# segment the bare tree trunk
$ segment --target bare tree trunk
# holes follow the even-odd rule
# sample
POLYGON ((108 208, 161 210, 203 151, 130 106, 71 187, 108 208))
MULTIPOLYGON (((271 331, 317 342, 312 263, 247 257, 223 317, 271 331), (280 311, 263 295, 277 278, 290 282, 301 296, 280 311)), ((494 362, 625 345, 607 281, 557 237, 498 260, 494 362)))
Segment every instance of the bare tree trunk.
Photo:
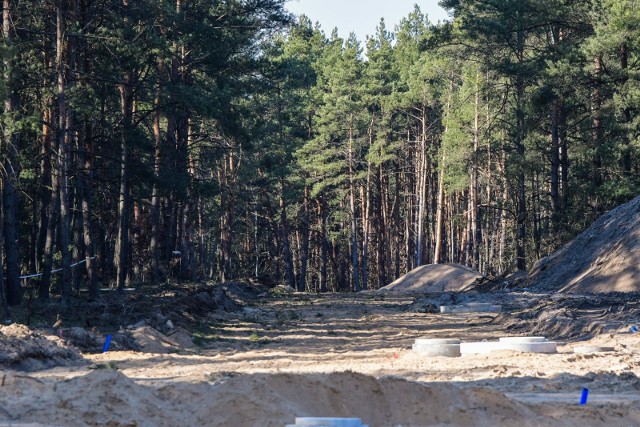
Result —
MULTIPOLYGON (((501 275, 506 271, 507 267, 505 257, 507 233, 507 217, 504 211, 500 209, 500 236, 498 257, 499 267, 498 273, 501 275)), ((502 204, 505 205, 508 199, 508 190, 506 172, 506 153, 503 145, 502 150, 500 164, 500 170, 502 185, 502 204)))
MULTIPOLYGON (((516 262, 518 270, 526 270, 526 229, 527 217, 526 194, 526 188, 524 168, 521 167, 517 174, 517 194, 516 219, 517 223, 516 238, 516 262)), ((516 79, 516 152, 521 162, 525 162, 525 113, 524 109, 525 97, 524 77, 519 69, 516 79)), ((523 31, 518 31, 518 63, 522 64, 524 60, 524 36, 523 31)))
MULTIPOLYGON (((1 261, 0 262, 0 308, 5 318, 10 318, 10 313, 7 301, 7 296, 4 277, 4 269, 1 261)), ((1 260, 3 259, 4 227, 4 212, 3 205, 4 204, 0 203, 0 260, 1 260)), ((4 188, 4 180, 0 180, 0 195, 4 188)))
POLYGON ((594 63, 594 87, 592 95, 592 140, 594 155, 593 153, 592 166, 592 183, 596 188, 601 186, 603 181, 602 172, 601 142, 602 138, 601 111, 601 106, 602 102, 600 89, 602 72, 602 57, 599 53, 595 58, 594 63))
POLYGON ((64 12, 62 8, 62 0, 58 0, 56 5, 57 25, 57 55, 56 64, 58 72, 58 145, 57 168, 59 176, 60 205, 59 230, 60 245, 62 256, 62 303, 69 306, 72 294, 71 255, 69 250, 70 242, 70 208, 68 175, 70 163, 70 151, 71 137, 68 131, 68 122, 69 116, 66 109, 64 63, 63 59, 64 43, 64 12))
MULTIPOLYGON (((632 155, 633 149, 630 141, 628 129, 624 129, 623 138, 622 168, 625 176, 630 176, 632 172, 632 155)), ((629 52, 628 45, 625 41, 620 48, 620 65, 623 73, 623 84, 628 81, 628 66, 629 52)), ((631 123, 632 118, 630 106, 625 106, 622 110, 623 120, 623 124, 627 126, 631 123)))
MULTIPOLYGON (((60 201, 60 188, 61 176, 57 171, 52 174, 52 186, 50 208, 50 212, 47 225, 45 242, 43 250, 43 274, 40 281, 38 296, 40 300, 45 300, 49 299, 49 294, 51 286, 51 275, 53 263, 53 256, 55 245, 56 233, 59 215, 60 201)), ((55 163, 58 164, 59 150, 59 138, 54 143, 53 151, 56 157, 55 163)))
POLYGON ((356 214, 355 191, 354 178, 353 129, 354 125, 353 120, 353 114, 350 115, 349 122, 348 161, 349 175, 349 197, 351 220, 351 248, 352 270, 352 274, 353 288, 356 292, 360 291, 358 256, 357 222, 356 214))
POLYGON ((426 109, 423 105, 421 113, 421 135, 419 143, 419 147, 416 167, 417 174, 416 179, 416 194, 418 209, 416 221, 416 251, 414 264, 415 268, 423 264, 424 234, 424 222, 426 214, 427 182, 427 146, 427 118, 426 109))
MULTIPOLYGON (((443 249, 444 220, 444 212, 445 208, 444 197, 444 164, 446 160, 446 154, 443 146, 441 149, 441 160, 438 169, 438 194, 436 216, 435 244, 434 259, 434 264, 438 264, 441 263, 443 249)), ((454 86, 454 71, 452 70, 450 78, 450 82, 447 102, 444 115, 445 119, 445 127, 443 137, 447 134, 449 127, 448 123, 451 109, 451 104, 454 86)))
MULTIPOLYGON (((368 273, 369 268, 368 263, 369 253, 370 231, 371 185, 371 163, 368 159, 367 164, 367 174, 366 187, 361 187, 362 231, 363 229, 362 244, 362 259, 361 263, 362 267, 362 289, 366 290, 369 286, 368 281, 368 273)), ((374 123, 375 117, 374 115, 369 127, 369 146, 372 147, 374 140, 374 123)))
POLYGON ((384 193, 382 163, 377 170, 376 184, 377 188, 376 211, 375 218, 376 216, 377 252, 376 257, 377 263, 378 289, 386 284, 386 270, 387 260, 386 256, 388 245, 388 241, 386 238, 386 226, 387 222, 385 216, 385 198, 384 193))
POLYGON ((88 288, 89 292, 89 299, 94 300, 98 298, 99 288, 97 273, 96 269, 97 263, 94 259, 95 254, 94 243, 94 230, 91 215, 93 192, 93 126, 88 123, 85 127, 85 131, 84 135, 85 139, 84 144, 84 171, 83 175, 84 195, 82 202, 82 212, 84 229, 83 234, 86 264, 86 268, 89 284, 88 288))
POLYGON ((118 235, 115 254, 117 277, 116 285, 119 292, 123 293, 126 283, 127 273, 129 268, 128 264, 129 246, 129 221, 130 199, 128 196, 129 189, 128 176, 128 166, 129 152, 128 141, 132 128, 133 103, 132 82, 133 78, 132 71, 127 71, 122 81, 119 85, 120 97, 121 105, 122 123, 120 147, 120 178, 118 212, 118 235))
POLYGON ((321 196, 319 203, 321 227, 321 232, 320 277, 320 292, 327 292, 327 232, 326 228, 327 222, 327 212, 326 201, 324 200, 324 196, 321 196))
POLYGON ((558 224, 559 216, 561 208, 561 203, 559 187, 560 155, 559 130, 560 114, 560 101, 556 97, 553 101, 551 115, 551 136, 550 159, 551 166, 550 177, 550 193, 552 212, 552 226, 556 228, 558 224))
MULTIPOLYGON (((17 142, 12 123, 5 123, 0 153, 2 162, 0 174, 4 183, 2 196, 4 207, 4 234, 6 271, 6 281, 7 301, 9 305, 18 305, 22 299, 22 290, 19 277, 20 270, 19 263, 18 202, 18 196, 17 183, 19 174, 18 151, 17 142)), ((13 122, 14 106, 13 93, 11 85, 11 70, 12 64, 7 54, 4 60, 4 69, 3 78, 5 85, 4 114, 9 122, 13 122)), ((11 22, 10 9, 10 0, 3 0, 3 35, 5 47, 12 47, 12 42, 10 31, 11 22)))
POLYGON ((393 222, 394 249, 395 253, 394 262, 394 268, 393 279, 400 277, 400 261, 401 239, 401 230, 400 226, 401 222, 400 205, 401 200, 400 191, 400 178, 401 174, 399 162, 397 159, 395 162, 395 177, 394 186, 395 193, 394 197, 393 222))
POLYGON ((472 260, 471 264, 473 268, 480 270, 480 249, 482 241, 482 222, 479 213, 478 201, 479 197, 478 179, 479 157, 479 114, 480 116, 479 105, 480 91, 479 84, 480 76, 478 72, 476 75, 474 124, 473 133, 473 158, 471 171, 470 200, 470 220, 472 232, 470 241, 472 260))
POLYGON ((151 208, 151 232, 149 249, 151 260, 151 279, 154 284, 158 284, 162 279, 163 274, 160 265, 160 250, 159 246, 160 234, 160 188, 162 153, 162 137, 160 127, 160 123, 161 115, 160 111, 161 95, 161 82, 163 71, 163 61, 159 58, 157 67, 158 79, 154 102, 153 125, 153 131, 155 147, 154 164, 154 181, 152 189, 151 208))
POLYGON ((295 289, 295 280, 291 250, 289 237, 289 227, 286 212, 286 207, 284 199, 284 193, 285 189, 284 184, 284 178, 281 176, 280 183, 280 198, 279 202, 280 206, 281 228, 281 238, 283 247, 283 251, 285 271, 285 278, 287 285, 293 289, 295 289))
POLYGON ((52 194, 50 189, 52 185, 51 168, 51 129, 53 116, 52 111, 52 106, 50 106, 43 111, 42 141, 40 165, 40 174, 42 182, 40 187, 39 202, 38 210, 40 211, 38 229, 38 239, 36 251, 36 270, 41 272, 48 225, 48 212, 51 208, 51 198, 52 194))
MULTIPOLYGON (((73 237, 71 255, 72 260, 80 261, 84 256, 85 252, 84 237, 84 217, 83 213, 84 195, 84 189, 85 185, 83 168, 85 159, 84 146, 85 143, 84 126, 78 126, 76 132, 75 144, 73 148, 76 154, 76 159, 74 163, 72 160, 72 169, 78 165, 75 173, 71 173, 75 176, 76 183, 73 187, 73 199, 70 204, 72 208, 72 229, 73 237)), ((83 264, 72 270, 73 283, 76 291, 80 291, 85 275, 85 265, 83 264)), ((70 124, 72 119, 69 119, 68 129, 71 129, 70 124)))
POLYGON ((227 281, 231 279, 233 275, 232 263, 233 233, 232 229, 235 215, 235 206, 237 186, 237 173, 242 157, 242 152, 237 156, 235 152, 235 145, 231 144, 226 157, 218 168, 218 179, 223 187, 221 194, 220 249, 218 264, 219 273, 221 282, 227 281))
POLYGON ((298 287, 298 291, 303 292, 307 289, 307 270, 309 254, 310 235, 309 228, 310 224, 309 217, 309 188, 305 184, 304 192, 303 211, 301 247, 300 250, 301 253, 300 258, 300 274, 298 287))

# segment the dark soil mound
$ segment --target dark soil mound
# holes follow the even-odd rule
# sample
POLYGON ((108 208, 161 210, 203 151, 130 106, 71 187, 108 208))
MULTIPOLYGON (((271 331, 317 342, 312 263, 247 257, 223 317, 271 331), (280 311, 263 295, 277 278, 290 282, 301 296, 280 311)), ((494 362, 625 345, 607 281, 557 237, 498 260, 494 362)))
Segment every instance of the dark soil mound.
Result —
POLYGON ((640 196, 633 200, 605 214, 595 222, 588 229, 558 251, 547 257, 540 260, 534 267, 529 278, 523 285, 542 291, 553 291, 579 293, 620 292, 640 292, 640 196))
POLYGON ((66 365, 76 364, 83 359, 77 349, 67 346, 64 341, 54 336, 44 336, 30 329, 26 326, 18 324, 13 324, 9 326, 0 326, 0 368, 7 368, 30 371, 66 365))
POLYGON ((492 323, 503 324, 507 330, 519 335, 544 336, 551 339, 564 340, 587 340, 601 334, 628 331, 631 325, 635 324, 640 317, 640 293, 599 293, 590 295, 554 294, 538 299, 530 294, 531 304, 519 308, 511 307, 493 319, 492 323))

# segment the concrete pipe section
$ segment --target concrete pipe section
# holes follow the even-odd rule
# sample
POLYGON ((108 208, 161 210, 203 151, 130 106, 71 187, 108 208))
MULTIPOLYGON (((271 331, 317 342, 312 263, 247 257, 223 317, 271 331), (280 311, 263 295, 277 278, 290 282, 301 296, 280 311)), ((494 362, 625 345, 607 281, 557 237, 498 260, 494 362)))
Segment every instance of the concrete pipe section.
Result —
POLYGON ((412 347, 413 350, 421 355, 431 357, 439 356, 450 357, 461 357, 460 347, 461 345, 459 339, 431 339, 423 338, 421 339, 416 339, 412 347))
POLYGON ((357 418, 323 418, 301 417, 297 417, 295 421, 297 423, 284 426, 287 427, 368 427, 367 425, 363 425, 361 419, 357 418))
POLYGON ((508 343, 528 343, 545 342, 549 341, 544 337, 527 337, 518 336, 514 337, 503 337, 499 338, 499 342, 508 343))
POLYGON ((574 353, 586 354, 606 352, 611 352, 615 351, 615 347, 601 346, 591 345, 587 345, 585 346, 577 346, 573 348, 574 353))
POLYGON ((461 354, 485 354, 494 351, 505 350, 509 350, 530 353, 557 353, 557 342, 548 341, 543 337, 503 337, 497 341, 489 341, 462 343, 460 347, 461 354))

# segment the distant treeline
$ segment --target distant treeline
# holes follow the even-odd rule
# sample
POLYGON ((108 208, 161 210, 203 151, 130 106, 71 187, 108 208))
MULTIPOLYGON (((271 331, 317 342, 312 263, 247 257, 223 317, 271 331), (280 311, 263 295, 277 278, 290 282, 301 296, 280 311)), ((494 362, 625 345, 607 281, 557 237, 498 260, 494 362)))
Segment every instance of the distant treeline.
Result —
POLYGON ((343 41, 334 30, 329 37, 305 15, 296 19, 285 13, 283 0, 3 0, 1 159, 0 293, 10 305, 18 304, 26 293, 43 300, 59 294, 65 303, 80 292, 96 299, 100 287, 160 283, 169 278, 230 280, 249 276, 284 283, 303 291, 336 291, 378 288, 420 264, 447 262, 466 264, 490 275, 526 268, 583 229, 602 212, 640 193, 640 7, 635 0, 551 0, 441 1, 454 19, 433 25, 418 7, 390 32, 381 20, 376 34, 361 45, 354 35, 343 41))

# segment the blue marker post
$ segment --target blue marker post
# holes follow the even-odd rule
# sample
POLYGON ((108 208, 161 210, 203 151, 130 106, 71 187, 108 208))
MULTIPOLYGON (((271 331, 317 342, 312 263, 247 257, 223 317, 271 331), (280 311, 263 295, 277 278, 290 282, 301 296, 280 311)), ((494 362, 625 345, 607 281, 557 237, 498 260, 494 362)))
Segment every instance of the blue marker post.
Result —
POLYGON ((637 326, 633 325, 631 328, 631 332, 633 333, 637 333, 638 331, 638 330, 637 326))
POLYGON ((586 405, 587 403, 588 395, 589 393, 589 389, 587 388, 583 388, 582 391, 582 393, 580 401, 580 405, 586 405))
POLYGON ((112 336, 113 335, 107 335, 105 343, 103 347, 102 353, 106 353, 108 351, 112 336))

